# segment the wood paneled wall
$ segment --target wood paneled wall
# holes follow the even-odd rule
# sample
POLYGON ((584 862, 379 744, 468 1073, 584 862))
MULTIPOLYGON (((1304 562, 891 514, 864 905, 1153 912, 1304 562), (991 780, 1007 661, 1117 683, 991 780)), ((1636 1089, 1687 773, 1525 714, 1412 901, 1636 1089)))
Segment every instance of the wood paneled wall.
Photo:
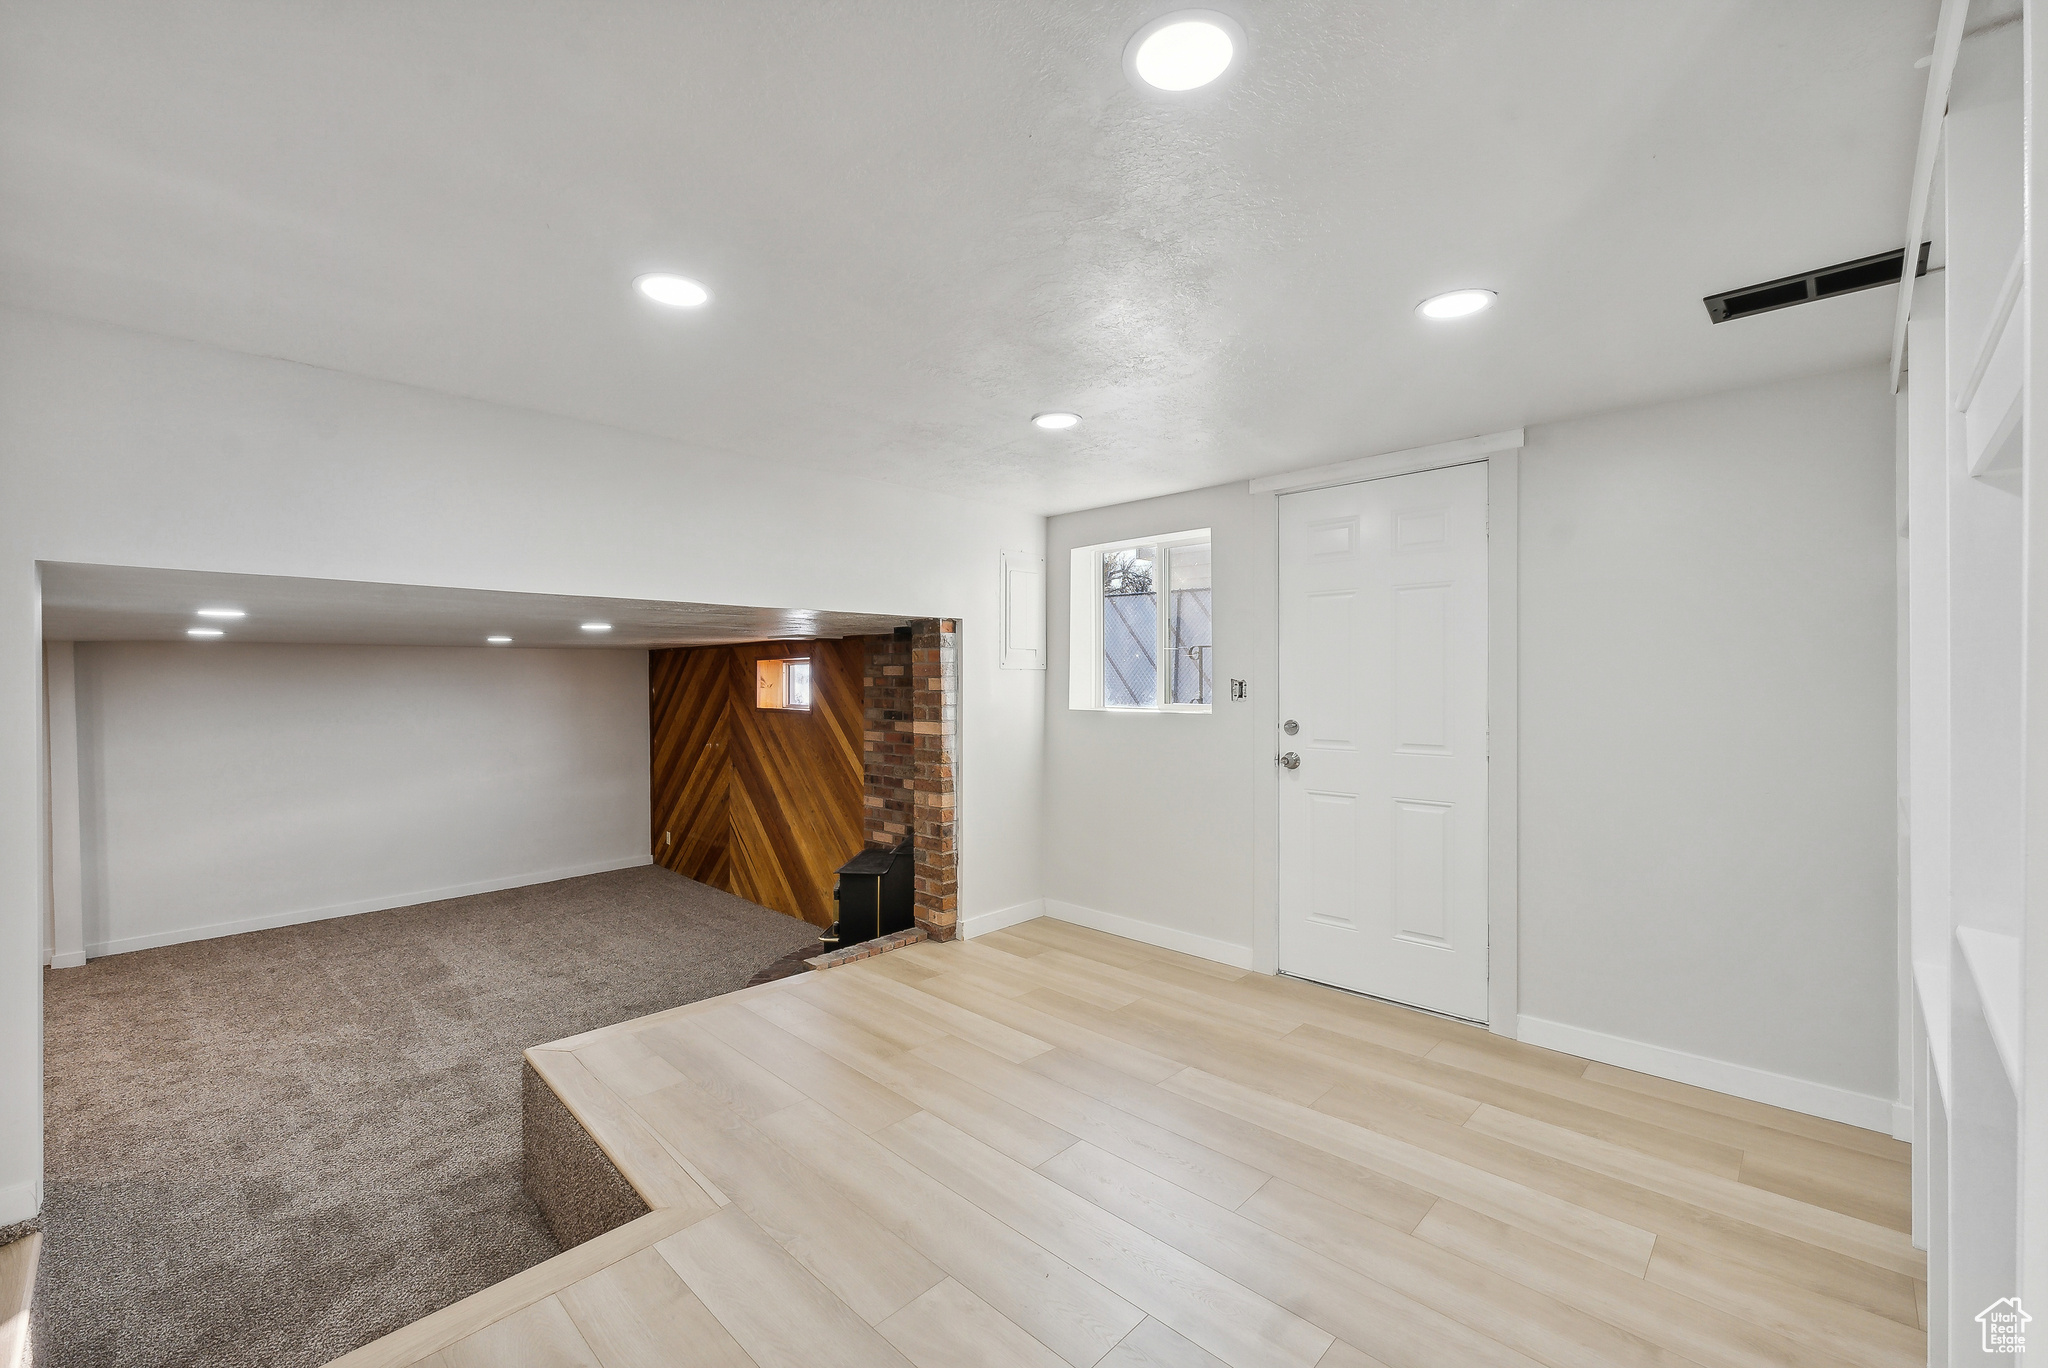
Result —
POLYGON ((833 886, 835 869, 863 847, 863 638, 838 641, 805 641, 650 651, 653 851, 658 865, 824 928, 834 920, 833 886), (764 710, 754 706, 756 662, 776 657, 806 657, 811 661, 813 705, 809 712, 764 710))

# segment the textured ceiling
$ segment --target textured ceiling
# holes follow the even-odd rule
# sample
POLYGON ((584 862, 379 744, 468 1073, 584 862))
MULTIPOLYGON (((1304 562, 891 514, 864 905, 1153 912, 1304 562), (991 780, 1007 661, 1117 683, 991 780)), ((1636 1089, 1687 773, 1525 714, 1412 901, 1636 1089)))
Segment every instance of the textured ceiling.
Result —
POLYGON ((0 300, 664 435, 782 469, 850 471, 1055 512, 1532 422, 1877 359, 1887 346, 1891 288, 1710 328, 1704 294, 1899 246, 1934 0, 1400 0, 1234 3, 1250 50, 1224 87, 1177 97, 1140 94, 1122 74, 1125 39, 1171 4, 1130 0, 608 0, 602 3, 15 0, 0 15, 0 300), (630 294, 632 276, 658 268, 698 277, 716 293, 703 311, 663 312, 630 294), (1497 310, 1460 324, 1425 323, 1411 311, 1423 295, 1476 283, 1501 291, 1497 310), (1026 419, 1050 407, 1087 416, 1073 433, 1039 433, 1026 419))
POLYGON ((188 627, 219 628, 223 642, 484 647, 487 635, 510 635, 513 647, 642 648, 885 634, 909 618, 741 606, 610 599, 116 566, 43 563, 40 568, 44 639, 82 641, 185 641, 188 627), (199 619, 197 608, 243 609, 247 617, 229 621, 199 619), (582 622, 611 622, 608 633, 583 633, 582 622))

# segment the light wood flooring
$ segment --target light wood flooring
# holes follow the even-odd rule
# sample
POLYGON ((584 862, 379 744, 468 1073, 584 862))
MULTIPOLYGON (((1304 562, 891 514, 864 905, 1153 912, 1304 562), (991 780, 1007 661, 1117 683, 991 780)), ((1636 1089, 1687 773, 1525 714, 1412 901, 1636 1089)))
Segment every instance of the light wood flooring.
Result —
POLYGON ((25 1361, 29 1337, 29 1315, 42 1237, 38 1231, 0 1247, 0 1368, 16 1368, 25 1361))
POLYGON ((930 944, 732 994, 531 1051, 528 1056, 655 1211, 336 1362, 349 1368, 650 1368, 654 1365, 1189 1368, 1485 1368, 1491 1365, 1864 1368, 1925 1363, 1924 1256, 1909 1245, 1907 1149, 1889 1137, 1502 1040, 1483 1031, 1295 981, 1252 974, 1043 919, 965 943, 930 944))

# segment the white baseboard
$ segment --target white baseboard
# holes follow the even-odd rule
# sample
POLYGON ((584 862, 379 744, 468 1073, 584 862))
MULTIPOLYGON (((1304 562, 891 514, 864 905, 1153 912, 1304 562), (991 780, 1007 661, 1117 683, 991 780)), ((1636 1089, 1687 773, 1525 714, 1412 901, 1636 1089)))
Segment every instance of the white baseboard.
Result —
POLYGON ((129 952, 455 898, 652 864, 651 857, 643 855, 629 858, 600 861, 332 905, 91 943, 86 946, 85 954, 92 957, 129 952))
POLYGON ((1887 1134, 1894 1133, 1896 1101, 1772 1072, 1526 1015, 1518 1017, 1518 1036, 1524 1042, 1647 1074, 1887 1134))
POLYGON ((960 935, 966 939, 1022 923, 1045 915, 1044 899, 1032 899, 1012 906, 963 918, 960 924, 960 935))
POLYGON ((41 1181, 38 1179, 0 1186, 0 1227, 16 1224, 34 1218, 40 1211, 42 1203, 41 1181))
POLYGON ((46 952, 45 962, 49 967, 61 969, 81 967, 86 963, 87 955, 84 951, 61 954, 46 952))
POLYGON ((1914 1124, 1914 1111, 1912 1105, 1906 1102, 1900 1101, 1892 1104, 1892 1121, 1890 1133, 1893 1138, 1910 1144, 1913 1140, 1914 1124))
POLYGON ((1230 943, 1165 926, 1054 899, 1045 899, 1044 915, 1110 934, 1247 970, 1253 966, 1253 947, 1230 943))

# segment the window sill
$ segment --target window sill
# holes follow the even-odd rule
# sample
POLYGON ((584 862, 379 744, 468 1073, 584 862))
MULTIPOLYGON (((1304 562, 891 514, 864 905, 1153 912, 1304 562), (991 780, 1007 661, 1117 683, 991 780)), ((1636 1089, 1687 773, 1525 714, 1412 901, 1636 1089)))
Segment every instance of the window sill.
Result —
POLYGON ((1213 711, 1213 705, 1170 705, 1147 708, 1138 708, 1070 705, 1069 711, 1084 711, 1102 714, 1126 716, 1177 715, 1210 715, 1213 711))

